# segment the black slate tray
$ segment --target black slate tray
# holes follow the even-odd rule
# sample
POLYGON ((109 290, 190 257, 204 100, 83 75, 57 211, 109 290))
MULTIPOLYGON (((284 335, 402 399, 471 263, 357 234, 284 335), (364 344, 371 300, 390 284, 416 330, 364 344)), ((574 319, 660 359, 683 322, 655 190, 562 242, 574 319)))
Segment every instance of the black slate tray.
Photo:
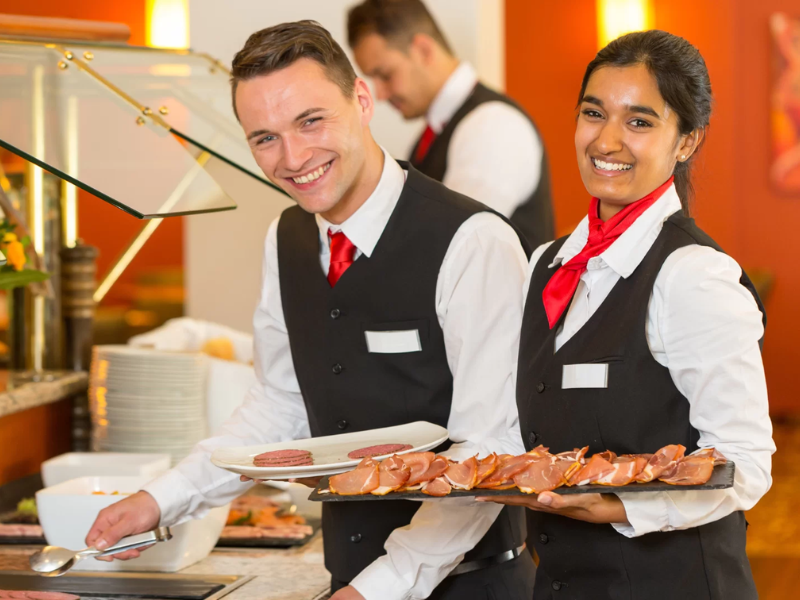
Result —
MULTIPOLYGON (((724 489, 733 487, 735 464, 729 460, 726 464, 716 466, 711 477, 705 484, 681 486, 667 484, 660 481, 645 483, 638 483, 616 487, 595 484, 582 486, 564 487, 557 488, 554 493, 565 495, 574 494, 635 492, 639 493, 648 492, 706 490, 724 489)), ((429 500, 436 498, 420 492, 392 492, 384 496, 368 495, 344 496, 333 494, 320 494, 319 490, 328 488, 328 477, 324 477, 309 497, 310 501, 333 502, 353 501, 408 500, 429 500)), ((439 499, 484 496, 524 496, 528 495, 515 488, 505 490, 490 490, 486 489, 460 490, 454 490, 447 496, 439 499)))

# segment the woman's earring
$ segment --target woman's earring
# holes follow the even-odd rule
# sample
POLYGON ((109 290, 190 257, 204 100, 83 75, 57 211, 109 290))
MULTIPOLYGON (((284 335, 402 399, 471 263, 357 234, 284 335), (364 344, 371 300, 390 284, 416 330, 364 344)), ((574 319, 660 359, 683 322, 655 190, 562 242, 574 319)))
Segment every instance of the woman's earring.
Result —
POLYGON ((685 158, 685 155, 681 155, 681 160, 685 160, 686 156, 685 158))

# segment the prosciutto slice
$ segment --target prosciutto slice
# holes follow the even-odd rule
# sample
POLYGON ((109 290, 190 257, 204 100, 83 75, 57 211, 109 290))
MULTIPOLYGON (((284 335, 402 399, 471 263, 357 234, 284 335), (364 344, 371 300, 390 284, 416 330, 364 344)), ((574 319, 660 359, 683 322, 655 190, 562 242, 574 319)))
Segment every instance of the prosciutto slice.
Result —
POLYGON ((382 461, 379 466, 378 470, 379 474, 379 484, 377 488, 373 489, 370 493, 374 495, 385 495, 404 486, 409 479, 411 471, 410 467, 399 457, 395 455, 382 461))
POLYGON ((509 489, 515 485, 513 480, 513 476, 525 469, 530 463, 534 461, 537 457, 530 454, 525 454, 518 456, 512 456, 502 461, 493 473, 475 487, 483 489, 509 489))
POLYGON ((528 494, 535 493, 537 494, 546 491, 550 491, 567 483, 558 464, 558 459, 553 456, 538 458, 532 462, 522 471, 513 476, 513 480, 517 487, 523 492, 528 494))
POLYGON ((712 456, 714 459, 714 466, 725 464, 727 463, 727 459, 718 451, 714 448, 705 448, 694 453, 690 456, 712 456))
POLYGON ((406 454, 401 456, 402 461, 410 468, 410 477, 406 483, 406 487, 412 486, 421 483, 425 475, 436 458, 436 455, 432 452, 421 452, 406 454))
POLYGON ((609 453, 594 454, 589 461, 583 466, 572 474, 568 481, 568 485, 585 485, 596 482, 605 476, 613 472, 615 468, 611 462, 605 458, 609 453))
POLYGON ((478 464, 476 457, 472 457, 459 463, 451 463, 448 467, 444 474, 445 479, 449 482, 452 487, 458 489, 469 490, 473 488, 477 482, 478 464))
POLYGON ((476 482, 476 485, 483 481, 495 471, 499 465, 500 459, 496 453, 492 453, 479 462, 476 482))
POLYGON ((448 482, 446 481, 444 477, 438 477, 423 484, 422 491, 424 493, 431 496, 441 497, 446 496, 451 492, 452 488, 448 482))
POLYGON ((644 458, 631 456, 621 456, 616 458, 611 462, 613 470, 603 475, 591 482, 604 485, 613 486, 622 486, 630 484, 638 473, 646 466, 647 462, 644 458))
POLYGON ((640 482, 648 482, 659 478, 669 470, 678 461, 684 456, 685 451, 685 447, 681 445, 669 445, 660 449, 652 455, 644 469, 635 477, 635 481, 640 482))
POLYGON ((715 459, 713 455, 691 455, 680 460, 668 475, 660 477, 660 480, 671 485, 694 485, 706 483, 711 477, 715 463, 715 459))
POLYGON ((583 448, 565 452, 559 453, 556 455, 556 466, 561 472, 565 480, 568 480, 572 474, 582 467, 585 462, 584 456, 588 450, 588 446, 583 448))
POLYGON ((329 482, 329 486, 332 493, 343 495, 364 495, 370 493, 379 487, 380 479, 378 463, 369 458, 365 458, 354 470, 330 477, 329 482))

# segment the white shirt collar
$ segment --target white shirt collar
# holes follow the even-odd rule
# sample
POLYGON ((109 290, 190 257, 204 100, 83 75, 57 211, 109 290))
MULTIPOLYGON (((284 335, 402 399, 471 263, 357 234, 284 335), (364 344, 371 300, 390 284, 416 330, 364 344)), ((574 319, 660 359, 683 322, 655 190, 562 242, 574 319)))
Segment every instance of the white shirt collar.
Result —
POLYGON ((369 257, 373 251, 384 230, 402 192, 405 182, 405 173, 399 164, 382 148, 384 156, 384 164, 380 180, 374 191, 358 210, 340 225, 331 224, 319 214, 315 214, 316 221, 319 229, 321 243, 328 248, 330 243, 327 230, 331 229, 336 232, 341 230, 360 252, 369 257))
MULTIPOLYGON (((639 217, 606 251, 598 256, 601 260, 623 278, 630 276, 650 249, 661 230, 664 222, 673 214, 681 209, 681 204, 673 183, 655 203, 644 211, 639 217)), ((581 252, 588 239, 588 214, 564 243, 550 267, 565 263, 581 252)))
POLYGON ((428 123, 435 133, 439 134, 471 94, 478 80, 476 70, 467 62, 461 62, 439 91, 429 108, 426 117, 428 123))

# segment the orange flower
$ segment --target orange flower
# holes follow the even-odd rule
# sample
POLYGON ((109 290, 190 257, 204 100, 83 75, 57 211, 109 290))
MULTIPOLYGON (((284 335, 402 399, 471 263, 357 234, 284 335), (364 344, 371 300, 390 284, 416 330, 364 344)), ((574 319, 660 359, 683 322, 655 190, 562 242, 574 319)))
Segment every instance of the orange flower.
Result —
POLYGON ((1 245, 8 264, 12 266, 17 271, 21 271, 26 263, 27 261, 23 245, 18 241, 17 236, 13 233, 6 233, 3 238, 1 245))

